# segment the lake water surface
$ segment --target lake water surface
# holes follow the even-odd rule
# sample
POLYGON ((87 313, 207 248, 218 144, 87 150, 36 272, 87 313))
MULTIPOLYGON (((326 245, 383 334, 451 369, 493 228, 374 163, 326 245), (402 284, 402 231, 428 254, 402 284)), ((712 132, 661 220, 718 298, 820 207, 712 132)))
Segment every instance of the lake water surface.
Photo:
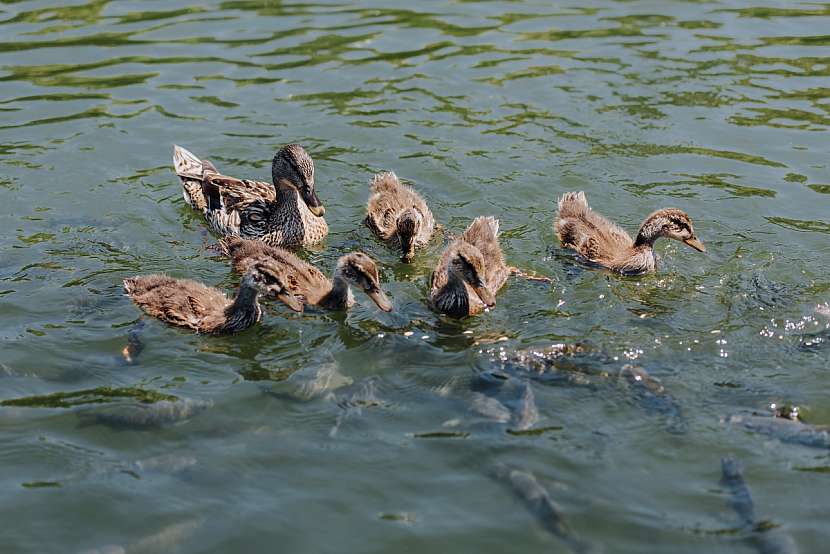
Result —
POLYGON ((556 503, 572 534, 595 551, 637 553, 755 552, 761 536, 788 535, 802 552, 824 552, 829 541, 830 450, 791 443, 729 420, 734 414, 767 413, 771 404, 794 403, 809 424, 830 425, 828 321, 814 307, 830 300, 830 97, 830 9, 827 4, 774 1, 421 2, 287 3, 266 0, 155 2, 0 0, 0 365, 0 479, 3 552, 567 552, 575 546, 549 532, 493 468, 512 467, 532 474, 556 503), (383 314, 363 295, 349 314, 310 311, 299 315, 268 302, 262 324, 235 337, 201 337, 148 319, 139 335, 144 348, 130 365, 121 356, 140 313, 121 292, 123 277, 161 271, 233 290, 238 280, 210 246, 216 239, 183 200, 171 164, 172 144, 181 144, 234 176, 266 179, 275 149, 299 141, 315 158, 317 184, 332 232, 323 246, 303 254, 329 272, 340 253, 360 248, 378 260, 396 312, 383 314), (361 226, 370 177, 391 168, 425 195, 446 230, 457 233, 479 214, 498 216, 508 262, 553 279, 553 285, 513 278, 502 291, 494 311, 456 324, 427 309, 428 277, 444 244, 440 238, 408 266, 361 226), (626 279, 587 267, 559 246, 551 230, 556 197, 566 190, 585 190, 593 206, 632 231, 656 207, 677 206, 688 211, 709 251, 703 255, 675 242, 660 242, 658 274, 626 279), (741 460, 762 533, 743 528, 719 479, 725 454, 741 460), (510 363, 518 349, 583 344, 541 374, 510 363), (646 388, 622 368, 643 368, 664 387, 646 388), (531 393, 539 416, 527 412, 531 393))

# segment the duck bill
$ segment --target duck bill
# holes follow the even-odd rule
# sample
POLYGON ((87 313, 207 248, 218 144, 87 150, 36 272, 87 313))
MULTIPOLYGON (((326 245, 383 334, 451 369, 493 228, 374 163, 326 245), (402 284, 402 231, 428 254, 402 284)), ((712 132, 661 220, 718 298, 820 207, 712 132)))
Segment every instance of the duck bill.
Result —
POLYGON ((406 263, 410 263, 414 259, 415 255, 415 250, 414 237, 408 240, 408 241, 403 238, 401 240, 403 253, 401 257, 401 260, 406 263))
POLYGON ((691 247, 700 252, 705 252, 706 249, 703 243, 696 237, 692 237, 687 239, 683 240, 683 243, 691 247))
POLYGON ((314 216, 321 217, 325 214, 325 209, 313 188, 307 192, 301 192, 301 196, 303 201, 314 216))
POLYGON ((297 297, 292 294, 286 290, 282 290, 276 293, 275 297, 282 302, 289 308, 294 311, 300 313, 304 311, 304 305, 302 301, 297 297))
POLYGON ((487 286, 482 284, 482 285, 472 288, 476 293, 482 302, 489 308, 494 307, 496 304, 495 296, 490 290, 487 286))
POLYGON ((368 295, 380 309, 386 312, 392 312, 393 306, 391 302, 382 290, 378 288, 378 289, 371 291, 366 291, 368 295))

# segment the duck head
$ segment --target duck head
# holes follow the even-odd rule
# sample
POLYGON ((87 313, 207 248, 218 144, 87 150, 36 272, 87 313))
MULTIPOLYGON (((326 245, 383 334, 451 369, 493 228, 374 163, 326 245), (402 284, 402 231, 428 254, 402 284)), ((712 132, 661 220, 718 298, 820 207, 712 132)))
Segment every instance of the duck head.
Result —
POLYGON ((379 274, 377 264, 366 254, 359 252, 354 252, 339 258, 336 272, 348 283, 363 290, 382 311, 391 312, 394 307, 380 287, 379 274))
POLYGON ((674 208, 666 208, 657 211, 648 216, 641 227, 634 245, 641 245, 645 244, 652 245, 657 238, 664 237, 680 241, 700 252, 706 252, 704 244, 697 238, 691 219, 684 211, 674 208))
POLYGON ((483 256, 479 250, 467 242, 459 241, 455 247, 448 269, 450 273, 468 284, 474 291, 484 305, 491 308, 496 305, 495 295, 487 286, 485 280, 486 268, 483 256))
POLYGON ((420 212, 414 208, 409 208, 400 213, 396 222, 396 231, 402 251, 401 260, 407 263, 411 262, 415 254, 415 243, 416 237, 420 234, 423 224, 423 218, 420 212))
POLYGON ((325 210, 315 191, 314 170, 314 163, 311 157, 300 144, 289 144, 280 149, 274 156, 272 164, 272 180, 275 187, 290 185, 298 191, 301 198, 313 215, 320 217, 324 216, 325 210))
POLYGON ((286 277, 277 265, 265 263, 258 263, 251 268, 243 278, 243 284, 247 278, 263 294, 268 294, 278 299, 295 312, 303 312, 304 306, 303 302, 292 293, 289 287, 286 277))

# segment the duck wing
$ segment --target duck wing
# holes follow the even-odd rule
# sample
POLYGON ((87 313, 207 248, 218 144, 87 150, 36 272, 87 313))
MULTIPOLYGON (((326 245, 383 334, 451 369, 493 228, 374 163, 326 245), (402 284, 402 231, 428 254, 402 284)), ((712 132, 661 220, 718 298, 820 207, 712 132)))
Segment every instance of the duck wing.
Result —
POLYGON ((236 234, 239 230, 239 212, 249 205, 258 201, 273 203, 276 199, 276 192, 272 183, 237 178, 220 174, 209 160, 202 160, 187 150, 178 146, 174 146, 174 168, 182 183, 184 199, 194 208, 201 211, 214 229, 223 234, 236 234))

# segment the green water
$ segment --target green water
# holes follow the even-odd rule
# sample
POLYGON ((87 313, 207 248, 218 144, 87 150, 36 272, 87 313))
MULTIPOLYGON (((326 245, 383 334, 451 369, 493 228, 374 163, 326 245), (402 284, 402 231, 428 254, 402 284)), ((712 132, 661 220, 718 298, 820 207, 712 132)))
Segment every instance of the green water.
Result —
POLYGON ((0 479, 3 552, 207 552, 568 552, 568 544, 548 532, 507 486, 492 477, 494 463, 530 471, 554 498, 575 536, 604 552, 754 552, 719 482, 721 457, 731 452, 743 462, 759 521, 793 538, 802 553, 826 549, 830 458, 827 449, 788 444, 725 422, 731 414, 795 403, 810 424, 830 424, 827 341, 805 348, 808 335, 826 339, 828 321, 813 309, 830 299, 830 175, 827 168, 830 115, 830 11, 826 4, 777 1, 469 2, 315 4, 254 1, 50 3, 39 1, 0 0, 0 279, 0 479), (145 348, 131 365, 120 358, 139 312, 121 293, 121 278, 160 270, 232 289, 237 279, 208 246, 216 240, 182 199, 171 165, 172 143, 181 144, 236 177, 267 178, 273 152, 287 142, 301 142, 315 158, 317 183, 332 234, 307 256, 328 271, 342 252, 361 248, 382 263, 381 277, 397 309, 383 314, 363 295, 349 314, 312 311, 299 315, 269 303, 262 324, 236 337, 201 337, 149 320, 140 335, 145 348), (439 239, 411 265, 403 265, 361 225, 371 174, 389 168, 425 194, 438 221, 455 233, 480 213, 500 217, 508 262, 553 278, 553 285, 511 278, 492 312, 454 325, 426 307, 427 279, 443 245, 439 239), (592 205, 633 231, 652 209, 674 205, 689 212, 708 253, 662 241, 657 275, 624 279, 585 267, 559 246, 551 231, 555 198, 566 190, 585 190, 592 205), (493 352, 577 341, 590 343, 588 384, 536 377, 529 381, 540 414, 533 433, 508 432, 511 425, 475 408, 483 396, 511 410, 526 374, 517 369, 501 389, 484 387, 476 374, 492 369, 493 352), (624 363, 635 363, 660 379, 672 408, 662 409, 616 376, 624 363))

